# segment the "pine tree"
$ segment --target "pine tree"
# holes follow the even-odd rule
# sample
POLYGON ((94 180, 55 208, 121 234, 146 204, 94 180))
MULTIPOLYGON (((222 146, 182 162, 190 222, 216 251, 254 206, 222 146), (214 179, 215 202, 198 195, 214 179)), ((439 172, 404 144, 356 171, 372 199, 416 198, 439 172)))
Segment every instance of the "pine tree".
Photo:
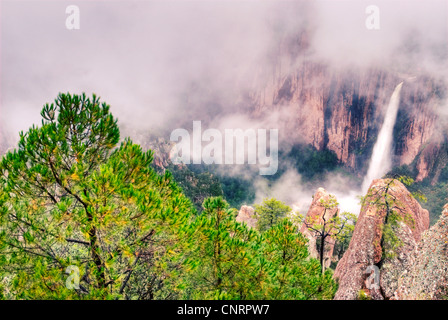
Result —
POLYGON ((255 211, 257 215, 258 222, 257 223, 258 230, 263 231, 267 230, 273 226, 282 218, 292 211, 291 208, 282 202, 273 198, 269 199, 265 198, 261 205, 255 205, 255 211))
POLYGON ((110 112, 108 105, 95 96, 60 94, 53 104, 44 106, 41 114, 43 118, 41 127, 34 126, 25 133, 21 132, 18 148, 6 154, 0 164, 0 297, 23 299, 300 299, 332 299, 336 285, 328 271, 322 275, 318 260, 309 259, 305 239, 289 221, 278 219, 291 209, 275 199, 267 202, 273 214, 262 233, 235 221, 236 212, 220 197, 204 199, 202 213, 197 215, 193 205, 168 171, 163 175, 158 175, 151 166, 153 155, 151 151, 145 152, 128 138, 120 143, 117 121, 110 112))
POLYGON ((184 266, 189 276, 182 280, 181 288, 185 289, 183 298, 194 299, 247 299, 250 295, 250 284, 247 280, 252 269, 253 258, 257 245, 260 240, 257 232, 235 221, 236 213, 221 197, 212 197, 205 200, 203 204, 204 209, 189 228, 188 241, 188 248, 181 254, 186 256, 184 266))
POLYGON ((78 298, 140 298, 154 295, 154 288, 143 288, 135 278, 143 276, 149 280, 156 278, 163 282, 164 273, 155 272, 170 245, 176 239, 172 229, 188 220, 192 204, 182 194, 169 175, 159 176, 150 167, 153 156, 151 151, 143 152, 141 148, 127 139, 117 146, 120 138, 118 125, 109 110, 109 106, 94 95, 90 99, 83 95, 59 94, 54 104, 44 106, 41 113, 43 118, 41 127, 34 126, 25 133, 21 132, 18 149, 7 153, 2 160, 0 166, 0 276, 11 279, 11 290, 17 298, 51 298, 55 299, 78 298), (79 270, 79 287, 72 288, 66 285, 67 276, 65 272, 69 268, 79 270))
POLYGON ((186 299, 330 299, 335 295, 336 285, 329 270, 322 275, 320 263, 315 259, 310 259, 307 248, 307 240, 287 218, 281 219, 269 229, 261 233, 254 229, 249 228, 246 224, 235 222, 235 213, 221 197, 205 199, 204 204, 204 211, 196 219, 189 228, 190 232, 185 238, 186 243, 190 243, 181 253, 183 261, 182 266, 185 275, 180 278, 176 288, 180 293, 179 297, 186 299))
MULTIPOLYGON (((393 174, 395 175, 386 175, 383 185, 376 188, 371 188, 362 200, 363 205, 368 202, 371 205, 375 206, 380 210, 384 210, 385 214, 382 226, 382 236, 380 241, 380 245, 383 249, 382 254, 382 259, 379 264, 381 264, 385 258, 394 258, 397 254, 398 250, 403 244, 402 242, 396 233, 396 229, 399 228, 401 221, 408 225, 411 229, 415 229, 415 222, 412 216, 403 210, 403 206, 392 191, 395 185, 396 181, 400 181, 407 187, 411 186, 415 181, 409 176, 403 176, 393 174)), ((423 200, 427 198, 418 190, 415 191, 411 193, 412 197, 423 200)))
MULTIPOLYGON (((332 299, 337 289, 337 285, 332 278, 332 271, 322 272, 321 264, 315 259, 310 259, 307 247, 307 240, 298 230, 296 226, 287 218, 283 218, 275 225, 264 233, 263 247, 258 258, 265 262, 264 282, 266 283, 260 290, 264 296, 263 298, 284 300, 289 299, 298 300, 321 299, 332 299)), ((257 296, 260 300, 262 297, 257 296)))
POLYGON ((317 240, 319 257, 319 260, 322 267, 322 271, 324 271, 324 257, 328 243, 329 244, 335 245, 337 241, 343 241, 347 235, 352 233, 356 220, 356 216, 348 212, 344 212, 340 216, 337 212, 333 217, 327 217, 327 212, 336 209, 339 205, 336 199, 333 195, 330 195, 329 199, 320 199, 319 204, 323 209, 322 215, 313 217, 311 216, 306 217, 303 222, 304 224, 317 240))

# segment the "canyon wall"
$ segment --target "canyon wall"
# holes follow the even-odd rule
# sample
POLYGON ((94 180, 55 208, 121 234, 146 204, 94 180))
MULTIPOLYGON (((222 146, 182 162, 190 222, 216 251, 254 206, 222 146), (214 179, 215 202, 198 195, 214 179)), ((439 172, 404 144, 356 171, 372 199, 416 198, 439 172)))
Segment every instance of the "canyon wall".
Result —
POLYGON ((398 117, 394 130, 394 166, 411 164, 416 168, 419 181, 441 170, 448 163, 448 153, 442 143, 447 140, 446 127, 439 121, 438 112, 443 107, 444 85, 437 80, 423 74, 415 75, 404 75, 386 68, 373 68, 352 70, 331 68, 323 63, 319 63, 309 57, 306 37, 302 35, 294 40, 279 44, 278 52, 273 54, 273 63, 265 67, 261 67, 255 78, 252 91, 248 93, 249 101, 253 115, 264 116, 277 112, 282 115, 287 115, 282 126, 290 143, 309 143, 319 150, 326 149, 334 151, 339 160, 361 176, 365 173, 367 162, 370 156, 391 95, 396 85, 403 81, 398 117), (440 163, 434 164, 434 158, 427 154, 437 154, 437 159, 440 163))

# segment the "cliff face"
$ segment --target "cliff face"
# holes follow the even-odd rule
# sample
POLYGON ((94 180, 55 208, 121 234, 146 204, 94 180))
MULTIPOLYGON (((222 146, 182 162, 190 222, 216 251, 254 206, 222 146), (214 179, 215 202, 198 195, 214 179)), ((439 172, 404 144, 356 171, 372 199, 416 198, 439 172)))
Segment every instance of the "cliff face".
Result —
POLYGON ((356 300, 361 290, 373 299, 389 299, 393 297, 395 291, 398 287, 398 280, 403 272, 410 269, 413 262, 412 254, 415 250, 423 232, 429 228, 429 213, 420 206, 402 183, 396 180, 386 179, 372 181, 366 200, 363 205, 348 249, 338 264, 334 276, 339 279, 339 288, 334 299, 343 300, 356 300), (378 268, 380 275, 377 287, 373 287, 366 281, 368 277, 367 268, 378 268), (390 209, 400 218, 396 224, 392 222, 398 218, 391 218, 390 209), (395 240, 391 241, 391 233, 395 240))
MULTIPOLYGON (((334 69, 325 64, 308 58, 307 49, 308 39, 304 33, 295 40, 280 44, 277 52, 272 53, 271 61, 253 74, 253 80, 247 92, 241 93, 244 98, 235 97, 236 101, 244 101, 245 109, 249 104, 249 112, 252 116, 269 117, 275 112, 279 112, 282 119, 280 135, 285 135, 288 142, 310 144, 319 150, 326 149, 333 151, 339 160, 361 176, 365 173, 368 162, 391 95, 396 85, 404 79, 397 120, 394 131, 394 165, 412 164, 417 172, 417 182, 429 177, 435 183, 441 170, 448 164, 448 130, 440 121, 437 110, 442 108, 441 101, 444 96, 444 85, 424 75, 406 77, 390 71, 376 68, 349 70, 334 69)), ((15 144, 4 137, 0 137, 0 154, 15 144)), ((156 152, 156 161, 163 166, 166 160, 156 152)), ((202 112, 201 119, 210 117, 202 112)), ((141 141, 144 145, 148 140, 146 136, 141 141)))
POLYGON ((447 203, 438 222, 422 235, 422 239, 415 251, 412 254, 412 263, 410 268, 401 274, 398 283, 398 288, 394 294, 394 299, 408 300, 421 299, 425 300, 432 299, 448 299, 448 205, 447 203))
POLYGON ((235 221, 239 222, 244 223, 251 228, 256 228, 257 223, 257 219, 256 217, 254 208, 250 206, 243 205, 240 209, 235 221))
MULTIPOLYGON (((276 60, 273 69, 260 71, 249 95, 253 111, 255 115, 268 114, 273 111, 286 112, 288 116, 284 127, 292 141, 310 144, 320 150, 325 148, 334 151, 339 159, 348 167, 362 173, 370 156, 391 95, 396 85, 404 80, 401 96, 399 114, 394 134, 395 148, 394 165, 411 164, 415 158, 419 158, 418 173, 418 180, 426 178, 433 168, 426 158, 419 155, 428 144, 440 140, 436 133, 440 131, 436 109, 441 108, 440 103, 443 93, 442 86, 434 80, 423 75, 408 77, 384 70, 376 69, 354 70, 335 70, 321 63, 313 62, 307 59, 306 46, 307 42, 300 36, 296 42, 279 45, 279 51, 275 54, 276 60)), ((435 148, 439 152, 441 145, 436 143, 435 148)))

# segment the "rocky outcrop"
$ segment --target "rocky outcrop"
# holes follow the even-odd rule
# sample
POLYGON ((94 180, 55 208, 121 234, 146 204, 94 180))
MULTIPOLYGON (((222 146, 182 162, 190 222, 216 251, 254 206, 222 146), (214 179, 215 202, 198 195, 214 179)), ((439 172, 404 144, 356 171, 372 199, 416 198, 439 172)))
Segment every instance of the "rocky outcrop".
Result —
POLYGON ((150 143, 146 143, 148 149, 152 150, 153 152, 154 161, 154 165, 160 168, 164 169, 168 167, 168 166, 171 162, 170 157, 170 153, 175 143, 171 142, 172 141, 167 141, 161 138, 157 138, 157 139, 151 141, 150 143))
POLYGON ((395 291, 398 287, 398 281, 401 274, 410 268, 413 263, 412 255, 415 250, 423 232, 429 228, 429 214, 427 210, 423 209, 402 183, 394 179, 379 179, 373 181, 361 209, 349 247, 338 264, 334 274, 340 283, 335 299, 342 300, 353 300, 358 298, 361 291, 372 299, 389 299, 393 297, 395 291), (371 284, 368 279, 369 275, 367 271, 368 266, 371 270, 376 268, 380 272, 379 281, 375 282, 378 287, 371 284))
POLYGON ((250 206, 243 205, 239 211, 238 216, 237 214, 236 221, 238 222, 245 223, 251 228, 256 228, 257 223, 257 219, 256 217, 254 208, 250 206))
POLYGON ((386 250, 391 250, 391 256, 386 256, 381 264, 379 281, 381 297, 378 293, 377 295, 378 299, 392 299, 395 291, 398 287, 398 283, 402 273, 409 269, 413 263, 413 253, 417 247, 417 242, 413 236, 411 228, 403 222, 399 222, 397 226, 392 227, 392 230, 399 240, 396 248, 383 248, 386 250))
MULTIPOLYGON (((309 226, 316 225, 323 225, 324 219, 327 221, 338 215, 339 208, 336 207, 328 209, 324 207, 323 203, 328 202, 332 199, 335 199, 334 195, 330 194, 323 188, 318 188, 313 197, 313 200, 305 217, 305 221, 300 228, 300 232, 308 239, 308 245, 310 256, 319 260, 319 248, 317 248, 317 238, 316 233, 309 229, 309 226)), ((334 248, 335 240, 328 236, 325 243, 324 250, 323 263, 326 269, 330 266, 334 248)))
POLYGON ((394 294, 394 299, 407 300, 431 300, 448 299, 448 204, 445 206, 439 221, 423 234, 422 239, 412 256, 412 266, 401 274, 398 283, 398 288, 394 294))
MULTIPOLYGON (((172 163, 170 159, 171 151, 174 147, 175 143, 171 141, 155 135, 141 130, 137 130, 128 126, 123 125, 121 129, 121 133, 122 139, 129 137, 131 138, 133 142, 140 145, 144 151, 149 150, 153 151, 153 165, 157 170, 161 172, 165 172, 166 168, 172 163)), ((180 166, 184 166, 182 163, 180 166)))

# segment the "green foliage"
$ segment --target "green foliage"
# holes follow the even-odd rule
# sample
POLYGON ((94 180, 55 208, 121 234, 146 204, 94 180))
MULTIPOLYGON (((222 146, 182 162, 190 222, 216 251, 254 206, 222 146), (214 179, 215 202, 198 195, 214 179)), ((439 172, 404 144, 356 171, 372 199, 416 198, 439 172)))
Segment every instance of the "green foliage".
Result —
MULTIPOLYGON (((220 197, 209 198, 210 184, 216 187, 213 192, 220 190, 210 174, 197 177, 195 194, 205 197, 202 214, 197 215, 193 205, 168 171, 162 175, 157 174, 151 166, 153 155, 151 151, 145 152, 127 138, 118 146, 119 130, 107 104, 101 103, 95 95, 91 98, 81 95, 60 94, 53 104, 44 106, 42 113, 43 121, 40 127, 33 126, 25 133, 21 133, 18 149, 7 153, 0 162, 0 299, 280 299, 332 299, 337 289, 330 270, 322 274, 318 260, 309 258, 305 239, 289 220, 279 219, 292 209, 274 199, 267 200, 258 208, 260 214, 266 218, 261 233, 235 221, 236 212, 220 197), (79 288, 72 289, 66 286, 68 266, 79 268, 79 288)), ((191 177, 187 171, 184 177, 191 177)))
POLYGON ((413 178, 402 176, 395 176, 388 179, 384 186, 369 190, 368 194, 362 199, 363 205, 368 201, 372 205, 377 206, 378 210, 385 210, 384 222, 382 225, 382 234, 381 243, 383 259, 396 257, 398 250, 398 248, 402 246, 402 242, 397 235, 397 230, 402 222, 409 226, 411 229, 415 229, 415 222, 411 215, 402 211, 402 205, 394 195, 389 191, 393 188, 395 181, 401 181, 406 185, 411 186, 414 182, 413 178))
POLYGON ((258 219, 257 223, 257 227, 259 231, 264 231, 270 228, 276 224, 280 218, 282 218, 292 211, 290 207, 284 204, 284 203, 273 198, 269 199, 265 198, 261 205, 255 205, 255 211, 258 219))
POLYGON ((340 251, 345 251, 345 246, 348 246, 352 234, 354 230, 354 226, 357 220, 356 216, 348 212, 345 212, 340 215, 336 212, 332 217, 328 216, 329 213, 336 210, 339 204, 334 196, 330 195, 328 199, 323 198, 319 200, 319 206, 323 208, 323 213, 320 215, 312 216, 308 216, 303 220, 303 224, 307 227, 311 234, 316 238, 317 250, 319 254, 319 260, 324 270, 324 257, 326 250, 326 245, 330 243, 335 245, 338 244, 340 251))
POLYGON ((393 259, 392 258, 396 257, 398 250, 403 244, 403 243, 396 233, 400 222, 404 219, 398 214, 394 211, 390 211, 388 218, 388 222, 382 226, 382 238, 383 246, 382 244, 383 249, 382 254, 383 252, 383 258, 393 259))
POLYGON ((306 244, 307 240, 287 218, 283 218, 275 226, 266 231, 263 235, 267 244, 262 255, 268 261, 272 263, 271 267, 275 272, 274 281, 270 280, 266 281, 271 285, 266 288, 274 299, 295 299, 300 300, 307 299, 332 299, 337 289, 337 285, 332 278, 332 271, 328 270, 322 274, 320 263, 315 259, 306 259, 308 253, 306 244))
POLYGON ((233 208, 239 208, 243 205, 245 205, 253 203, 255 199, 255 188, 252 181, 237 177, 225 176, 218 176, 218 178, 221 182, 222 190, 223 188, 224 197, 233 208))
POLYGON ((187 166, 181 165, 175 165, 171 164, 167 169, 172 173, 175 180, 183 190, 185 194, 193 203, 198 211, 201 211, 201 206, 204 200, 208 197, 215 197, 224 195, 219 179, 209 172, 196 173, 190 170, 187 166))
POLYGON ((288 154, 287 157, 291 159, 297 170, 305 181, 309 181, 318 178, 322 178, 325 173, 335 170, 339 165, 339 161, 336 154, 330 150, 318 150, 314 147, 310 145, 295 145, 288 154))
POLYGON ((446 165, 441 171, 439 178, 439 182, 446 183, 448 182, 448 165, 446 165))
POLYGON ((440 182, 434 185, 428 185, 418 184, 425 195, 426 195, 427 199, 425 202, 419 201, 423 208, 427 209, 430 214, 430 226, 437 222, 440 217, 443 207, 448 201, 448 183, 440 182))
POLYGON ((415 178, 416 176, 415 168, 409 165, 403 165, 401 166, 395 167, 388 172, 387 177, 404 177, 415 178))
POLYGON ((412 177, 403 175, 396 175, 392 177, 403 183, 406 187, 410 189, 409 191, 410 191, 414 198, 422 202, 426 202, 428 200, 427 199, 424 193, 421 190, 414 188, 413 189, 409 188, 413 185, 414 185, 415 181, 412 177))
MULTIPOLYGON (((430 172, 430 176, 423 180, 424 181, 415 182, 407 186, 408 189, 419 202, 421 206, 429 211, 430 215, 430 226, 437 222, 444 206, 448 200, 448 190, 447 186, 448 180, 448 165, 446 165, 440 170, 440 174, 436 180, 434 175, 437 170, 437 166, 434 166, 435 169, 430 172)), ((412 164, 399 166, 392 169, 387 175, 387 177, 395 177, 406 176, 414 179, 417 177, 416 160, 412 164)), ((443 164, 443 157, 437 161, 443 164)))
POLYGON ((372 300, 372 299, 366 290, 362 289, 358 292, 358 300, 372 300))
POLYGON ((259 241, 257 233, 246 226, 235 221, 236 214, 220 196, 216 198, 209 198, 204 201, 202 214, 195 219, 187 234, 188 239, 187 248, 187 257, 184 262, 186 272, 189 276, 181 279, 177 289, 183 289, 181 298, 196 299, 245 299, 248 295, 248 279, 254 252, 254 247, 259 241))
POLYGON ((319 263, 314 259, 309 259, 305 238, 288 219, 282 219, 266 232, 261 233, 235 221, 235 211, 229 208, 228 204, 220 198, 211 198, 204 201, 204 209, 202 213, 193 224, 187 241, 190 250, 183 264, 186 276, 182 277, 176 288, 181 299, 331 299, 334 295, 337 288, 330 271, 322 275, 319 263))
POLYGON ((175 241, 174 228, 188 219, 192 204, 181 193, 169 174, 158 176, 150 167, 152 152, 142 152, 141 147, 127 140, 115 149, 120 136, 117 122, 109 112, 109 106, 101 102, 94 94, 91 100, 84 95, 60 94, 53 104, 44 106, 42 113, 42 127, 33 127, 26 133, 21 133, 18 150, 11 151, 4 156, 0 165, 0 278, 13 275, 9 289, 17 299, 73 299, 138 298, 147 294, 144 283, 136 281, 141 274, 148 280, 162 281, 169 267, 162 272, 156 272, 159 265, 164 263, 164 256, 170 241, 175 241), (81 281, 79 290, 70 290, 65 285, 67 266, 79 267, 81 281), (162 240, 168 243, 161 247, 162 240))
MULTIPOLYGON (((348 248, 354 231, 357 220, 357 216, 349 212, 344 212, 339 216, 339 221, 337 227, 338 231, 335 236, 335 240, 334 253, 338 258, 339 261, 345 252, 348 248)), ((331 267, 336 267, 336 265, 331 267)))
POLYGON ((239 208, 245 204, 252 204, 255 198, 255 188, 252 182, 243 178, 224 175, 219 171, 216 165, 176 165, 170 164, 167 169, 172 172, 176 181, 183 189, 187 197, 191 199, 198 211, 202 211, 202 202, 207 197, 223 196, 230 205, 234 208, 239 208))

